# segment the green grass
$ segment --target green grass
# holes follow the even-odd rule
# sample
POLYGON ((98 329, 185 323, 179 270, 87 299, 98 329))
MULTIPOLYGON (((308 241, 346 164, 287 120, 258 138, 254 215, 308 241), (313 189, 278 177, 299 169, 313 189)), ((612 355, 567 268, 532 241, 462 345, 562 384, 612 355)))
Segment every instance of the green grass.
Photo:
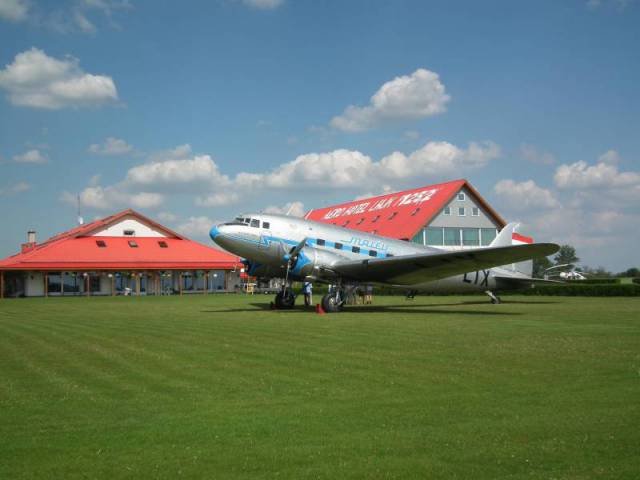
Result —
POLYGON ((375 307, 356 307, 342 314, 321 316, 301 310, 280 312, 264 309, 271 297, 219 296, 145 298, 84 298, 0 300, 0 479, 35 478, 480 478, 541 479, 639 478, 640 460, 640 298, 507 297, 505 305, 490 305, 481 297, 420 297, 411 302, 398 297, 375 298, 375 307))

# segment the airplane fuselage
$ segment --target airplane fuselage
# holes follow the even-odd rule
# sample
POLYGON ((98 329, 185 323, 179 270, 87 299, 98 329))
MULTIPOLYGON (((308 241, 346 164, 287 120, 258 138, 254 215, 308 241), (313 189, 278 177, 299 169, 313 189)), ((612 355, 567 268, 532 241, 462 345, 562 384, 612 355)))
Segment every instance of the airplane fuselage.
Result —
MULTIPOLYGON (((211 238, 224 249, 246 259, 248 273, 253 276, 279 278, 284 277, 290 251, 303 242, 310 247, 309 252, 302 251, 290 273, 290 278, 298 280, 310 280, 331 281, 331 262, 352 261, 427 253, 441 253, 446 250, 389 238, 377 235, 295 217, 272 214, 250 214, 237 217, 234 221, 214 226, 210 233, 211 238)), ((486 291, 499 287, 494 276, 513 275, 517 273, 499 266, 488 269, 475 271, 438 280, 411 285, 410 289, 422 291, 486 291)), ((397 286, 406 289, 407 285, 397 286)))

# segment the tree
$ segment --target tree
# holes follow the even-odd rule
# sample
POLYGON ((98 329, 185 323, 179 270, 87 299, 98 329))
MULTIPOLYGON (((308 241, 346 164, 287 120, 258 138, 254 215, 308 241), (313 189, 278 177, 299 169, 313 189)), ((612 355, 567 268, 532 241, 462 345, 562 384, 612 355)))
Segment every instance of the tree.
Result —
POLYGON ((534 278, 544 278, 545 271, 553 265, 552 261, 547 257, 533 258, 533 270, 532 274, 534 278))
POLYGON ((623 272, 621 272, 616 276, 623 277, 640 277, 640 270, 636 267, 632 267, 623 272))
POLYGON ((554 259, 556 265, 573 264, 577 263, 580 259, 576 256, 576 252, 575 248, 569 245, 562 245, 559 250, 554 259))

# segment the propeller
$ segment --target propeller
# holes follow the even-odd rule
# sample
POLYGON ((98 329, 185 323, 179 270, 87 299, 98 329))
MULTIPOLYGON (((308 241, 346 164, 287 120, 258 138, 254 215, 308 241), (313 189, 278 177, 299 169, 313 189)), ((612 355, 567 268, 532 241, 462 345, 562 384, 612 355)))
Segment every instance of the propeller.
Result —
MULTIPOLYGON (((288 280, 290 269, 295 265, 297 258, 301 251, 307 244, 307 238, 305 237, 301 242, 292 248, 289 252, 282 257, 286 262, 286 269, 284 289, 285 293, 288 284, 288 280)), ((284 250, 284 244, 283 247, 284 250)))

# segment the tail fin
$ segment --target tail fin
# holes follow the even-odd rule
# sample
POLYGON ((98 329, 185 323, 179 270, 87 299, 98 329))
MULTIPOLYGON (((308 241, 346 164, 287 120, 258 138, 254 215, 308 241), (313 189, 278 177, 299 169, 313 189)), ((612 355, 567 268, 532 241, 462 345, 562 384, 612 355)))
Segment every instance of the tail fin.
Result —
POLYGON ((489 246, 491 247, 508 246, 512 246, 512 235, 515 230, 519 225, 519 223, 514 222, 506 225, 491 243, 489 246))

